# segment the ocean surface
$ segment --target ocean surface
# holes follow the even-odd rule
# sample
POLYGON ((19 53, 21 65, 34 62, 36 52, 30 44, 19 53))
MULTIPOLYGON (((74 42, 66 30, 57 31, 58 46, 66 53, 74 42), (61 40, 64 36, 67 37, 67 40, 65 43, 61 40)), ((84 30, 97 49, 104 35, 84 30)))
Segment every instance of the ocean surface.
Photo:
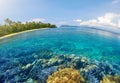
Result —
POLYGON ((79 70, 80 73, 86 81, 88 83, 100 83, 100 82, 104 77, 105 76, 109 75, 111 76, 120 75, 120 35, 117 31, 117 33, 110 31, 101 30, 94 27, 95 28, 89 27, 85 27, 81 26, 83 27, 68 27, 50 28, 32 31, 19 34, 9 37, 2 39, 0 39, 0 83, 46 83, 49 76, 58 70, 62 68, 73 68, 79 70))
POLYGON ((0 40, 0 59, 4 60, 14 60, 22 57, 26 58, 25 57, 33 55, 37 55, 38 53, 45 56, 46 55, 64 55, 64 54, 69 56, 70 55, 81 56, 86 57, 91 60, 104 61, 106 61, 119 64, 120 62, 120 35, 118 34, 113 33, 105 31, 94 29, 96 28, 82 27, 59 27, 59 28, 39 30, 25 33, 20 34, 3 39, 0 40))

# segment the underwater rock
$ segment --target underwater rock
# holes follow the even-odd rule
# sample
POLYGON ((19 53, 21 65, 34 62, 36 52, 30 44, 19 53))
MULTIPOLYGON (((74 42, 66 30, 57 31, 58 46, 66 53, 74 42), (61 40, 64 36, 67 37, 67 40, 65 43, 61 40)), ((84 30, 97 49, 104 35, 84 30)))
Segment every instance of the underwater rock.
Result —
POLYGON ((57 70, 57 67, 54 66, 54 67, 47 68, 43 69, 39 69, 41 68, 37 66, 35 67, 34 68, 30 73, 29 77, 31 77, 33 79, 38 81, 38 83, 45 83, 46 80, 48 76, 57 70))
POLYGON ((19 62, 18 62, 14 60, 8 60, 7 62, 0 64, 0 70, 4 72, 8 70, 8 69, 12 69, 18 67, 19 62))
POLYGON ((115 71, 115 69, 111 63, 105 62, 99 62, 98 66, 100 71, 101 71, 101 74, 103 71, 104 75, 114 75, 118 73, 118 72, 115 71))
POLYGON ((71 56, 61 55, 57 55, 59 56, 54 56, 49 59, 42 59, 40 60, 43 65, 44 69, 45 68, 53 66, 59 66, 59 68, 72 67, 76 69, 84 68, 87 64, 88 66, 89 61, 84 57, 83 58, 79 57, 71 56))
POLYGON ((31 69, 34 64, 28 64, 25 66, 21 67, 17 67, 10 69, 9 69, 4 72, 3 71, 0 77, 0 83, 8 82, 12 83, 21 82, 25 82, 23 81, 27 80, 29 73, 31 69))
POLYGON ((86 80, 86 83, 99 83, 99 80, 94 76, 90 75, 88 80, 86 80))
POLYGON ((34 64, 31 69, 29 73, 29 77, 33 79, 33 80, 37 80, 38 82, 39 83, 45 83, 46 80, 48 76, 57 70, 57 67, 55 66, 44 68, 43 67, 41 61, 42 60, 38 60, 34 62, 34 64))
POLYGON ((100 83, 120 83, 120 76, 116 75, 117 76, 113 76, 107 75, 109 76, 104 76, 102 80, 101 79, 100 83))
POLYGON ((37 76, 39 72, 40 72, 42 68, 42 64, 38 61, 34 61, 34 64, 31 69, 29 73, 29 77, 31 77, 33 79, 37 80, 38 78, 38 76, 37 76))
POLYGON ((64 68, 66 69, 62 69, 54 73, 48 77, 47 82, 48 83, 85 83, 85 81, 81 75, 80 76, 79 71, 71 68, 64 68))
POLYGON ((39 59, 39 60, 42 64, 43 69, 44 68, 47 68, 53 66, 58 66, 64 63, 65 61, 62 59, 58 59, 60 58, 54 56, 49 59, 39 59))
POLYGON ((25 75, 24 76, 25 71, 24 73, 20 71, 22 71, 22 69, 18 67, 10 69, 9 69, 5 72, 3 72, 1 77, 0 78, 0 82, 2 83, 6 82, 5 83, 11 82, 10 83, 22 82, 26 80, 27 79, 25 75))
POLYGON ((33 56, 28 55, 24 57, 21 57, 18 59, 21 65, 28 65, 26 64, 31 63, 35 61, 35 60, 34 56, 33 56))
POLYGON ((80 70, 82 74, 88 82, 88 83, 99 83, 100 80, 102 80, 103 76, 108 75, 113 75, 111 76, 118 74, 112 66, 112 65, 106 62, 102 63, 104 62, 94 63, 92 61, 92 63, 88 65, 84 68, 80 69, 80 70), (93 82, 91 82, 91 81, 92 81, 93 82), (97 81, 99 82, 96 82, 97 81))
POLYGON ((99 83, 99 82, 98 78, 93 74, 96 74, 92 71, 94 71, 99 67, 96 65, 91 64, 87 65, 85 68, 81 68, 80 71, 81 73, 87 81, 85 82, 90 83, 99 83))
POLYGON ((43 68, 41 63, 39 61, 38 59, 38 61, 34 61, 32 64, 28 64, 25 66, 18 68, 20 67, 18 67, 11 69, 10 69, 5 72, 1 74, 0 75, 0 83, 5 83, 3 82, 7 83, 9 82, 12 83, 21 83, 26 82, 27 83, 31 81, 31 82, 34 81, 40 83, 45 83, 47 78, 48 78, 48 76, 57 70, 57 67, 53 66, 48 68, 43 68))
POLYGON ((112 67, 113 71, 115 71, 119 76, 120 74, 120 65, 118 64, 112 64, 113 69, 112 67))
POLYGON ((38 75, 38 82, 41 83, 46 83, 46 81, 49 75, 50 75, 56 71, 57 71, 57 67, 53 66, 53 67, 43 69, 43 71, 42 69, 40 73, 39 71, 37 77, 38 75))
POLYGON ((58 60, 56 58, 53 58, 49 59, 49 60, 47 64, 48 67, 58 65, 58 60))
POLYGON ((22 83, 39 83, 31 78, 28 78, 30 79, 26 79, 28 80, 22 83))
MULTIPOLYGON (((39 54, 32 54, 30 57, 30 55, 26 57, 27 56, 23 57, 23 56, 17 59, 16 57, 15 60, 12 61, 8 60, 8 62, 1 61, 0 68, 0 83, 8 83, 6 82, 15 83, 21 83, 25 82, 26 83, 31 82, 46 83, 46 78, 47 80, 48 76, 55 72, 58 69, 70 68, 74 70, 75 69, 79 71, 80 69, 80 74, 86 79, 86 83, 99 83, 101 79, 102 80, 104 76, 109 75, 113 76, 116 75, 120 75, 120 66, 117 64, 113 64, 108 62, 96 61, 91 61, 86 58, 87 57, 75 56, 74 54, 70 55, 54 55, 50 54, 47 56, 46 57, 38 55, 39 54), (4 64, 4 65, 2 64, 3 62, 4 64), (24 58, 26 59, 23 59, 24 58)), ((73 83, 73 81, 69 81, 71 82, 73 83)), ((47 54, 46 52, 45 54, 47 54)), ((56 79, 58 79, 57 77, 56 79)))
POLYGON ((88 65, 89 62, 88 61, 85 57, 79 58, 81 57, 75 57, 72 61, 72 63, 75 63, 73 65, 75 69, 78 69, 83 68, 88 65))
POLYGON ((27 65, 22 67, 23 69, 27 69, 33 66, 32 64, 27 64, 27 65))

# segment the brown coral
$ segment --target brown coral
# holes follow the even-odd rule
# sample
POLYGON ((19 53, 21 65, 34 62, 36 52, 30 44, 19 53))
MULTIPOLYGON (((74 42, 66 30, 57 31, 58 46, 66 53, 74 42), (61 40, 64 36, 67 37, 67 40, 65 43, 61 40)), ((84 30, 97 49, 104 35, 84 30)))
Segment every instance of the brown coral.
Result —
POLYGON ((64 68, 66 69, 62 69, 54 73, 50 76, 48 77, 47 82, 48 83, 85 83, 84 79, 83 78, 79 73, 78 71, 72 68, 64 68))
POLYGON ((114 76, 106 76, 102 78, 104 79, 99 82, 101 83, 120 83, 120 76, 116 76, 118 75, 114 76))

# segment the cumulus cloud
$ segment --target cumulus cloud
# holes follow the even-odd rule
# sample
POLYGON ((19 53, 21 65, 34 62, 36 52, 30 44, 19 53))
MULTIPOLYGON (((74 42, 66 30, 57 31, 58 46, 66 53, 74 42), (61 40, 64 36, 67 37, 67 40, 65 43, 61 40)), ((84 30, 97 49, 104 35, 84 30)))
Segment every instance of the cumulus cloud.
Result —
POLYGON ((36 19, 32 19, 27 22, 44 22, 46 20, 43 18, 34 18, 36 19))
POLYGON ((88 21, 83 21, 80 19, 75 21, 78 22, 79 22, 81 26, 82 25, 95 26, 109 27, 119 27, 120 29, 120 14, 112 13, 107 13, 103 16, 101 16, 95 19, 87 20, 88 21), (82 21, 79 21, 80 20, 82 21))

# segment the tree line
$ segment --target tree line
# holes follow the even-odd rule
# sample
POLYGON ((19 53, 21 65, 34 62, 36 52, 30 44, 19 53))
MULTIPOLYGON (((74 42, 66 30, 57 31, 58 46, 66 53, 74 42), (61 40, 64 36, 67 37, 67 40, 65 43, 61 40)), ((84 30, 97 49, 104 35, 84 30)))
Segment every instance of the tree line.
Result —
POLYGON ((6 20, 5 18, 5 24, 4 25, 0 25, 0 37, 6 35, 14 33, 23 31, 28 30, 34 29, 47 28, 54 28, 57 26, 49 23, 35 22, 29 22, 23 23, 19 21, 17 22, 15 22, 7 18, 6 20))

